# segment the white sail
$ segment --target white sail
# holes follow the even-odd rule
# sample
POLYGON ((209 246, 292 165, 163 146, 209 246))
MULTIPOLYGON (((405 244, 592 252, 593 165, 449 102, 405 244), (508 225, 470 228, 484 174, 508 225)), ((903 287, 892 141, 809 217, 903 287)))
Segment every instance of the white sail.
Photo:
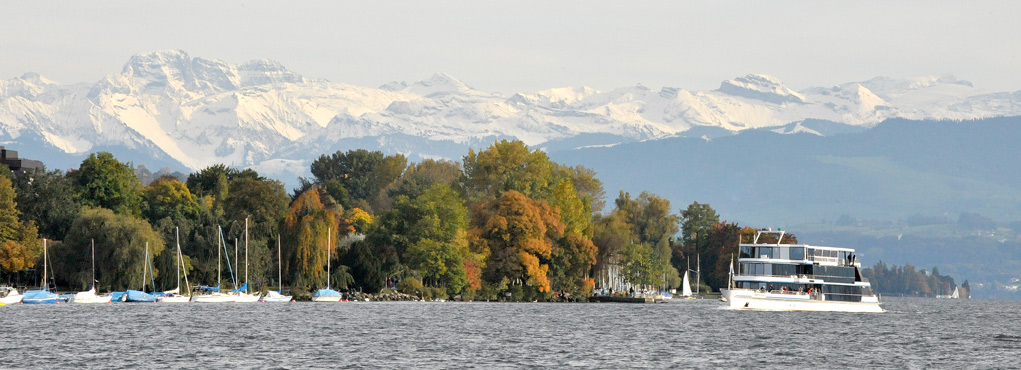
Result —
POLYGON ((682 296, 685 297, 691 297, 692 295, 692 291, 690 287, 689 279, 687 270, 685 272, 682 282, 682 296))
POLYGON ((958 299, 960 298, 959 291, 957 287, 956 286, 953 292, 950 297, 952 299, 958 299))

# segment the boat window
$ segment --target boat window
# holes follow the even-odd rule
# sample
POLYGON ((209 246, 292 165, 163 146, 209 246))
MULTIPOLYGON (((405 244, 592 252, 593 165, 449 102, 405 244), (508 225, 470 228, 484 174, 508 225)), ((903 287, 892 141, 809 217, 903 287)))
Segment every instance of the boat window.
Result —
POLYGON ((773 248, 771 247, 758 247, 758 252, 757 250, 756 257, 759 258, 773 258, 773 248))
POLYGON ((813 248, 807 248, 806 251, 806 256, 807 258, 811 258, 815 256, 815 249, 813 248))
POLYGON ((803 247, 791 247, 790 250, 790 259, 793 260, 804 260, 805 258, 805 248, 803 247))
POLYGON ((790 255, 789 248, 788 248, 780 247, 782 248, 778 248, 778 258, 783 259, 790 259, 790 255))
POLYGON ((740 251, 739 258, 752 258, 753 254, 752 253, 752 248, 754 247, 746 246, 741 246, 740 251))

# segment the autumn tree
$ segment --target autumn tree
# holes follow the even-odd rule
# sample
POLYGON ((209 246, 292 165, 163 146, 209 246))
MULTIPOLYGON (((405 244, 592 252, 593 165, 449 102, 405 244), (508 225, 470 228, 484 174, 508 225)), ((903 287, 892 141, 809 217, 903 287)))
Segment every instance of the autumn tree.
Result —
POLYGON ((354 231, 341 216, 341 210, 324 206, 323 195, 319 187, 314 187, 301 195, 291 203, 281 226, 281 234, 283 245, 284 271, 290 277, 293 289, 308 291, 312 287, 325 287, 327 283, 327 258, 335 258, 338 254, 337 241, 354 231), (328 255, 328 241, 333 247, 328 255))
POLYGON ((174 220, 192 220, 197 218, 200 210, 197 197, 189 191, 186 185, 175 178, 170 176, 163 176, 155 180, 142 190, 142 216, 152 224, 164 218, 170 218, 174 220))
POLYGON ((464 157, 462 185, 468 199, 473 202, 492 199, 500 196, 503 192, 513 190, 532 198, 545 198, 548 193, 554 166, 545 153, 539 150, 531 151, 523 142, 503 140, 478 153, 472 150, 464 157))
POLYGON ((42 253, 42 245, 38 239, 37 230, 32 220, 24 224, 21 219, 21 213, 17 208, 15 200, 16 194, 9 177, 3 173, 7 170, 5 166, 0 165, 0 214, 0 267, 6 272, 11 273, 34 267, 38 258, 42 253))
POLYGON ((479 205, 478 209, 473 214, 471 223, 474 229, 478 230, 473 239, 477 249, 488 251, 486 275, 488 281, 496 282, 506 279, 512 282, 520 281, 541 293, 550 293, 551 289, 548 275, 554 240, 563 236, 564 229, 557 210, 553 209, 544 201, 532 199, 517 191, 510 190, 503 193, 500 197, 479 205))
POLYGON ((311 171, 315 179, 315 183, 323 184, 333 180, 337 181, 351 198, 350 202, 340 201, 365 209, 379 208, 381 200, 379 197, 402 174, 407 166, 407 158, 401 154, 386 156, 381 152, 361 149, 344 152, 338 151, 330 155, 322 155, 311 164, 311 171))

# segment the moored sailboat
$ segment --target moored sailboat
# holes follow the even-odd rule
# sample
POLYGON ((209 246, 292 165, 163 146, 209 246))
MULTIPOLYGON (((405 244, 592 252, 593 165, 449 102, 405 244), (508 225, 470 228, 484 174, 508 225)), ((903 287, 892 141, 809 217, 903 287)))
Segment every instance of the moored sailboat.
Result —
POLYGON ((92 282, 88 290, 79 292, 69 299, 69 303, 83 304, 92 303, 111 303, 112 296, 108 294, 104 295, 98 295, 96 290, 95 265, 95 249, 94 240, 91 241, 92 261, 92 282))
POLYGON ((191 301, 191 295, 181 295, 180 292, 181 270, 185 270, 184 276, 187 292, 191 291, 187 278, 187 272, 185 269, 179 239, 179 228, 175 228, 175 240, 177 256, 177 262, 176 266, 177 274, 177 287, 172 290, 162 292, 162 296, 158 298, 160 302, 169 303, 187 303, 191 301))
POLYGON ((143 263, 143 273, 141 290, 128 290, 125 292, 124 299, 125 302, 135 302, 150 303, 157 302, 157 295, 145 292, 145 280, 146 276, 152 276, 152 285, 155 289, 154 278, 154 273, 152 273, 151 264, 149 254, 148 242, 146 242, 145 256, 145 260, 143 263))
POLYGON ((12 287, 5 286, 0 288, 0 303, 5 304, 9 304, 20 303, 24 295, 19 292, 16 288, 12 287))
POLYGON ((289 302, 292 300, 292 296, 282 294, 282 264, 280 238, 278 234, 278 280, 279 286, 278 291, 268 291, 266 295, 260 299, 260 302, 289 302))
POLYGON ((54 304, 64 302, 57 294, 53 293, 48 290, 48 283, 47 266, 48 260, 47 243, 47 239, 43 239, 44 253, 43 280, 41 289, 26 291, 20 302, 27 304, 54 304))
POLYGON ((331 229, 328 228, 328 234, 327 243, 328 247, 327 260, 328 264, 327 269, 327 287, 324 289, 318 289, 312 298, 312 302, 339 302, 342 298, 342 294, 339 292, 330 288, 330 266, 331 244, 331 229))

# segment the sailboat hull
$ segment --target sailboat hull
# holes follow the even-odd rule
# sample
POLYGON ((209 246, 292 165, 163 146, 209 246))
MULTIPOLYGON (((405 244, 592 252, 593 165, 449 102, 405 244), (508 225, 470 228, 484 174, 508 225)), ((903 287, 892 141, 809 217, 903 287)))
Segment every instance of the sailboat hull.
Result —
POLYGON ((187 303, 191 302, 191 296, 186 296, 177 295, 173 296, 160 297, 158 300, 163 303, 187 303))
POLYGON ((156 302, 157 298, 155 295, 143 292, 142 291, 128 290, 125 295, 125 302, 130 302, 149 303, 156 302))
POLYGON ((36 291, 29 291, 25 293, 21 301, 24 304, 54 304, 64 302, 57 294, 51 293, 47 291, 41 290, 36 291))
POLYGON ((22 301, 23 295, 15 293, 13 293, 1 298, 0 299, 0 303, 9 304, 19 303, 22 301))

